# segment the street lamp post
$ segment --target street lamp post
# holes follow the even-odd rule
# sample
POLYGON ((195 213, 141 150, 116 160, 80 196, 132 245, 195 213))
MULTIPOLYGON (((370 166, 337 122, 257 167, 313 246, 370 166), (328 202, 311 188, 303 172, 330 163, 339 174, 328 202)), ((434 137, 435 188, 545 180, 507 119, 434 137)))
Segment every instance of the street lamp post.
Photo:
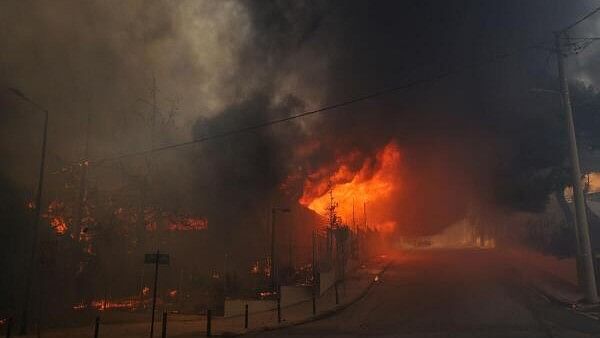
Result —
POLYGON ((25 287, 24 304, 20 326, 20 334, 25 335, 27 331, 29 316, 29 310, 31 294, 33 276, 35 269, 35 264, 37 252, 42 199, 44 177, 47 140, 48 123, 49 115, 48 110, 38 104, 26 96, 20 91, 14 88, 8 88, 12 93, 24 101, 29 103, 36 108, 44 113, 44 120, 42 146, 37 189, 35 207, 35 217, 32 238, 28 269, 26 276, 25 287))
POLYGON ((276 261, 276 249, 275 244, 276 232, 275 228, 276 214, 277 212, 288 213, 292 211, 288 208, 272 208, 271 233, 271 280, 272 284, 273 292, 278 292, 278 271, 276 261))

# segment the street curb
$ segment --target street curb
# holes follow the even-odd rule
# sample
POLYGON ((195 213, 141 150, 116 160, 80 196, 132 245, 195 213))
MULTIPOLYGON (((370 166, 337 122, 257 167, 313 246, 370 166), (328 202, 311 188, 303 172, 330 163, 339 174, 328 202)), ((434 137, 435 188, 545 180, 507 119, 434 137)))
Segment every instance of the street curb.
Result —
MULTIPOLYGON (((346 303, 337 306, 332 309, 325 311, 313 316, 303 319, 272 326, 268 326, 249 330, 239 333, 223 333, 218 336, 237 337, 249 334, 264 332, 277 330, 299 325, 327 318, 336 314, 342 311, 365 297, 375 284, 375 280, 371 280, 371 281, 360 294, 346 303)), ((383 275, 393 262, 391 261, 384 265, 379 275, 383 275)))
POLYGON ((571 308, 572 308, 576 307, 578 303, 573 303, 569 301, 560 298, 549 292, 535 283, 533 282, 528 282, 531 288, 535 290, 535 292, 536 292, 542 296, 550 303, 571 308))

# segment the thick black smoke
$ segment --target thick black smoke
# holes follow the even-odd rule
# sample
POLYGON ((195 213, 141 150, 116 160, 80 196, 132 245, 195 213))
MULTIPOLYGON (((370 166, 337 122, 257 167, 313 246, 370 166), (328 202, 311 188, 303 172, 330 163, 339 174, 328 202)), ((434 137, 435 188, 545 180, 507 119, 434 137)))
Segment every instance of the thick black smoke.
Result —
MULTIPOLYGON (((549 196, 570 183, 565 159, 564 124, 557 97, 531 89, 556 89, 556 59, 544 48, 552 46, 552 33, 591 9, 579 1, 544 0, 470 1, 413 0, 405 1, 142 1, 15 1, 0 2, 0 148, 1 230, 4 253, 17 252, 0 261, 2 271, 14 271, 1 277, 0 283, 7 291, 2 299, 11 313, 16 313, 23 273, 30 246, 31 212, 23 208, 34 195, 38 172, 43 114, 10 92, 14 87, 50 111, 47 166, 42 211, 53 200, 61 200, 72 210, 78 204, 82 158, 92 160, 87 176, 86 210, 95 221, 89 227, 93 251, 84 250, 85 243, 52 233, 45 218, 40 242, 61 243, 63 256, 46 285, 60 286, 66 291, 52 296, 69 308, 86 294, 97 298, 106 292, 107 283, 115 280, 115 296, 136 294, 135 284, 144 276, 140 261, 142 254, 159 246, 172 253, 175 267, 195 288, 208 269, 224 271, 234 264, 246 272, 251 261, 267 258, 272 207, 291 207, 292 214, 277 215, 280 228, 302 232, 297 248, 310 251, 309 232, 318 221, 316 215, 298 204, 305 178, 321 168, 333 168, 337 158, 354 152, 371 159, 387 144, 395 141, 402 154, 402 192, 383 207, 396 218, 398 234, 433 234, 474 212, 506 216, 518 211, 537 212, 545 208, 549 196), (138 156, 118 156, 222 133, 415 82, 406 89, 310 116, 201 143, 138 156), (163 213, 179 213, 208 219, 208 231, 188 234, 145 231, 141 207, 163 213)), ((571 79, 585 82, 573 87, 575 117, 582 150, 598 146, 598 93, 584 85, 597 84, 597 47, 592 47, 568 59, 571 79)), ((597 18, 578 26, 572 36, 598 36, 597 18)), ((594 162, 583 160, 586 171, 594 168, 594 162)))
MULTIPOLYGON (((556 98, 534 94, 534 88, 555 88, 555 60, 548 52, 531 46, 552 46, 552 32, 576 16, 582 10, 571 4, 544 1, 491 3, 473 2, 412 1, 399 3, 348 1, 341 3, 277 2, 246 2, 254 29, 252 39, 243 50, 242 75, 258 77, 262 82, 260 94, 241 95, 241 102, 206 123, 208 134, 225 130, 236 125, 252 125, 274 115, 266 112, 261 116, 255 113, 258 101, 264 108, 274 104, 282 97, 293 92, 307 109, 330 103, 340 102, 372 92, 434 77, 438 74, 457 71, 453 76, 417 85, 402 92, 373 99, 273 128, 280 131, 255 132, 205 147, 209 158, 215 159, 219 180, 253 182, 250 187, 240 183, 234 195, 242 201, 247 194, 270 191, 290 172, 289 163, 302 168, 304 173, 333 163, 338 155, 357 150, 371 156, 393 139, 398 143, 404 154, 407 173, 404 195, 397 201, 399 232, 427 234, 434 233, 465 216, 468 209, 491 205, 500 210, 537 212, 544 209, 551 194, 562 189, 566 183, 564 164, 565 159, 564 126, 556 98), (318 140, 319 148, 301 158, 285 157, 302 145, 313 140, 318 140), (243 174, 228 169, 236 163, 245 163, 243 174), (241 122, 223 125, 222 119, 241 122)), ((291 108, 276 117, 292 114, 291 108)), ((195 137, 203 136, 196 128, 195 137)))
MULTIPOLYGON (((403 192, 389 208, 396 210, 400 233, 435 234, 480 204, 500 210, 539 211, 545 207, 548 196, 568 183, 565 168, 564 129, 557 98, 531 92, 533 88, 555 89, 555 59, 542 47, 551 46, 552 33, 590 9, 585 6, 561 1, 429 1, 389 2, 343 1, 218 1, 169 3, 161 1, 58 3, 3 2, 1 12, 0 40, 6 48, 0 57, 2 152, 6 163, 1 170, 31 197, 35 184, 41 125, 40 114, 6 90, 14 86, 51 111, 46 200, 63 197, 65 190, 75 197, 77 185, 68 176, 83 155, 86 135, 90 135, 89 157, 93 160, 216 134, 276 119, 416 81, 432 79, 403 90, 283 124, 255 130, 195 146, 153 154, 150 169, 147 156, 98 161, 89 171, 89 186, 100 196, 126 196, 135 207, 143 194, 146 205, 175 210, 183 209, 209 218, 210 228, 228 242, 240 232, 239 242, 249 233, 264 237, 272 205, 295 205, 302 192, 302 179, 319 168, 332 166, 338 156, 355 151, 370 157, 392 140, 401 148, 405 173, 403 192)), ((589 55, 570 63, 579 78, 595 84, 589 55)), ((579 28, 577 34, 593 34, 593 24, 579 28)), ((596 121, 578 114, 578 121, 596 121)))

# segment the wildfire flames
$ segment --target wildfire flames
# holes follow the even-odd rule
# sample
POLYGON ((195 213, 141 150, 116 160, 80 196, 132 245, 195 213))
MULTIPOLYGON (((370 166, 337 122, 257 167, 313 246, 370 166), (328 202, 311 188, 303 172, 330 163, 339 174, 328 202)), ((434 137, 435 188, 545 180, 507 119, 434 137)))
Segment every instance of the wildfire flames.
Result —
POLYGON ((68 228, 68 226, 65 220, 61 217, 54 217, 50 219, 50 224, 53 229, 54 229, 55 233, 59 235, 63 235, 67 232, 68 228))
POLYGON ((386 232, 393 230, 396 224, 392 217, 379 213, 379 209, 370 207, 381 203, 388 204, 390 199, 401 189, 400 175, 401 154, 398 147, 394 142, 390 142, 373 157, 365 157, 357 152, 338 158, 333 167, 322 168, 312 174, 305 180, 303 194, 299 201, 303 205, 326 217, 331 201, 329 191, 333 190, 333 197, 338 204, 337 213, 347 225, 352 221, 354 207, 356 219, 363 219, 363 203, 367 203, 371 212, 368 217, 368 227, 386 232))
POLYGON ((49 205, 47 211, 43 216, 49 220, 50 227, 52 228, 57 235, 65 235, 69 228, 67 221, 63 215, 65 212, 65 206, 64 202, 53 200, 49 205))
POLYGON ((138 308, 143 304, 139 299, 130 298, 132 299, 110 300, 103 300, 105 299, 95 300, 92 301, 88 304, 78 304, 72 307, 75 310, 95 309, 99 311, 123 309, 132 311, 138 308))
POLYGON ((172 219, 168 225, 166 230, 173 231, 195 231, 204 230, 208 228, 208 221, 204 218, 183 217, 181 218, 172 219))

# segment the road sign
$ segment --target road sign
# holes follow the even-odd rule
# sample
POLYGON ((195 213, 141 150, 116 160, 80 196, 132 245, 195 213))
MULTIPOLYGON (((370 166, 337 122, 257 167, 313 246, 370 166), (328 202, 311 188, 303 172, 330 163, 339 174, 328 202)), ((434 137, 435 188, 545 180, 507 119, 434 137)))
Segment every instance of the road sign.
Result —
POLYGON ((160 265, 169 265, 170 263, 170 258, 169 254, 161 254, 153 253, 151 254, 145 254, 144 259, 144 263, 147 264, 154 264, 158 263, 160 265))
POLYGON ((167 254, 161 254, 159 250, 157 250, 156 253, 145 254, 144 259, 144 264, 154 264, 155 268, 154 285, 153 292, 152 311, 150 333, 150 338, 153 338, 154 332, 154 323, 156 303, 157 293, 159 265, 169 265, 170 261, 170 256, 167 254))

